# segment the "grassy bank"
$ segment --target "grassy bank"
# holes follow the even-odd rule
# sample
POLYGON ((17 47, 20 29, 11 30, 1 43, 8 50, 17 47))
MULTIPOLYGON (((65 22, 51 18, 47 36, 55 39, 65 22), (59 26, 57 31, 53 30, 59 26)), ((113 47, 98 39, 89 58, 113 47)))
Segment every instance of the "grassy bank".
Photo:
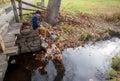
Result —
MULTIPOLYGON (((120 2, 120 0, 62 0, 61 7, 61 11, 68 13, 72 13, 81 12, 89 14, 94 14, 92 15, 96 14, 94 15, 99 14, 111 14, 119 12, 120 8, 120 4, 119 6, 120 2)), ((34 0, 33 3, 35 4, 40 1, 38 0, 34 0)), ((47 5, 48 0, 45 0, 45 5, 47 5)))
POLYGON ((118 0, 65 0, 63 1, 62 2, 62 10, 66 12, 66 11, 71 13, 80 12, 91 14, 108 14, 117 13, 115 12, 119 11, 120 7, 120 1, 118 0))
POLYGON ((120 57, 118 56, 117 56, 113 58, 112 61, 112 66, 111 64, 112 67, 108 73, 107 75, 106 73, 106 80, 109 81, 120 81, 120 57))

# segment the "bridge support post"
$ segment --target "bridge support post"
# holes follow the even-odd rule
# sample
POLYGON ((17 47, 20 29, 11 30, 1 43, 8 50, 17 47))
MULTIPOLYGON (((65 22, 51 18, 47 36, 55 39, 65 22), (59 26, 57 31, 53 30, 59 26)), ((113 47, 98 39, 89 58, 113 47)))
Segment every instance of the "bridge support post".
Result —
POLYGON ((20 19, 21 21, 23 19, 22 12, 22 0, 18 0, 19 7, 19 11, 20 19))
POLYGON ((11 0, 11 3, 13 7, 14 14, 16 22, 19 22, 19 19, 16 6, 15 1, 16 0, 11 0))
POLYGON ((5 52, 5 47, 1 34, 0 36, 0 50, 3 52, 5 52))

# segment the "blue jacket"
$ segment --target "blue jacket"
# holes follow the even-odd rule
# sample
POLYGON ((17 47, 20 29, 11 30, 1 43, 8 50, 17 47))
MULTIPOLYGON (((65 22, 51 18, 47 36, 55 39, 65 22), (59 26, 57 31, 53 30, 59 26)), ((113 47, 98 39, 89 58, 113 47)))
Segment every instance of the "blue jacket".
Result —
POLYGON ((37 16, 34 14, 32 17, 32 28, 35 29, 39 27, 40 25, 40 23, 37 16))

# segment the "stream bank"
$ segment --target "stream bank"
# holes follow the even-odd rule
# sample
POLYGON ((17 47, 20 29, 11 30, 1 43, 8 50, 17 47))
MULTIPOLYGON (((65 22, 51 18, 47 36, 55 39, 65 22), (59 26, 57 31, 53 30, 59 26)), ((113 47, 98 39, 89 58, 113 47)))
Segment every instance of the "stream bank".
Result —
MULTIPOLYGON (((77 47, 74 49, 77 49, 80 45, 80 49, 81 47, 84 51, 89 51, 87 52, 91 53, 90 51, 86 50, 86 46, 85 43, 92 41, 95 45, 96 41, 103 39, 107 39, 105 40, 112 38, 112 36, 119 36, 119 32, 117 31, 116 31, 109 29, 100 29, 94 26, 94 24, 90 21, 89 17, 88 17, 83 14, 79 14, 80 19, 76 20, 72 19, 68 17, 63 17, 67 19, 64 20, 65 23, 60 23, 59 26, 53 27, 54 28, 50 27, 44 29, 48 29, 54 33, 57 37, 57 38, 54 42, 48 39, 46 39, 48 43, 48 44, 55 43, 55 45, 59 48, 61 52, 65 49, 70 48, 72 48, 77 47), (84 46, 83 49, 81 46, 84 46)), ((11 72, 15 73, 13 75, 14 75, 18 74, 18 78, 22 77, 26 77, 20 80, 23 81, 31 80, 32 74, 38 74, 34 76, 36 77, 36 76, 40 77, 41 75, 38 71, 40 71, 35 69, 40 68, 42 68, 42 66, 38 64, 40 63, 41 64, 38 60, 40 56, 37 57, 37 54, 31 53, 33 54, 27 54, 18 56, 14 56, 16 62, 13 61, 13 63, 15 63, 15 66, 14 64, 11 65, 10 63, 8 70, 6 74, 5 80, 6 81, 11 77, 13 77, 11 80, 12 81, 16 81, 14 77, 14 76, 11 76, 10 72, 11 74, 11 72), (18 69, 18 72, 13 72, 13 70, 11 67, 11 66, 18 69), (37 59, 37 64, 35 60, 35 59, 37 59), (11 71, 9 71, 9 68, 11 68, 11 71), (25 71, 27 73, 21 73, 25 71), (18 63, 17 65, 17 61, 19 59, 18 63), (36 58, 33 56, 36 55, 36 58), (23 61, 26 60, 27 62, 23 61), (18 65, 20 64, 21 66, 18 65), (25 76, 28 75, 30 76, 25 76), (8 79, 6 80, 7 77, 8 79), (7 76, 8 73, 8 77, 7 76), (39 74, 40 76, 38 76, 39 74), (22 68, 19 68, 20 67, 22 68)), ((74 69, 72 70, 74 71, 75 68, 71 66, 75 65, 76 67, 82 67, 76 64, 76 63, 82 60, 76 60, 78 61, 73 60, 73 65, 70 63, 66 63, 69 61, 64 60, 65 56, 63 56, 63 64, 66 65, 65 76, 59 76, 58 78, 60 81, 62 81, 62 79, 63 78, 63 80, 63 81, 78 81, 79 76, 76 76, 75 70, 75 72, 71 72, 71 74, 66 70, 74 69), (72 74, 73 76, 74 74, 75 78, 71 79, 70 78, 72 74), (71 64, 70 69, 69 69, 69 65, 66 64, 71 64), (63 77, 61 78, 59 78, 60 77, 63 77), (68 68, 66 68, 67 66, 68 68)), ((52 75, 54 76, 47 78, 51 80, 48 81, 53 81, 56 75, 56 72, 53 72, 56 70, 53 65, 53 61, 52 63, 48 64, 49 65, 52 67, 45 66, 47 67, 47 71, 52 68, 54 69, 53 71, 51 70, 52 71, 47 73, 50 75, 52 75)), ((82 75, 80 76, 82 80, 82 81, 86 81, 86 79, 82 77, 85 73, 83 71, 83 75, 80 74, 79 74, 80 72, 77 74, 82 75)), ((87 80, 91 79, 95 79, 97 81, 97 80, 93 72, 93 77, 87 78, 87 80)), ((75 59, 70 56, 71 58, 72 59, 67 58, 67 60, 75 59)), ((40 80, 39 79, 38 77, 37 80, 35 79, 32 80, 35 81, 40 80)), ((99 49, 99 44, 98 47, 95 51, 98 49, 99 49)), ((75 56, 75 58, 77 58, 76 56, 80 56, 78 55, 75 56)), ((115 46, 113 45, 109 44, 111 45, 109 46, 115 46)), ((94 46, 94 45, 90 45, 91 46, 95 47, 94 46)), ((76 52, 71 52, 74 54, 76 52)), ((90 58, 88 57, 92 55, 87 56, 86 57, 90 58)), ((88 48, 89 48, 89 44, 88 43, 88 48)), ((69 50, 71 51, 71 50, 73 51, 73 49, 69 50)), ((55 79, 55 81, 59 81, 57 80, 55 79)), ((84 63, 80 63, 83 64, 84 66, 84 63)), ((107 50, 107 49, 108 48, 104 49, 107 50)), ((82 58, 81 55, 80 58, 82 58)), ((94 62, 96 60, 95 58, 94 62)), ((80 70, 78 68, 76 69, 80 70)), ((64 74, 65 73, 61 74, 64 75, 64 74)), ((110 47, 110 49, 109 52, 111 49, 110 47)), ((100 50, 99 52, 101 53, 100 50)), ((104 51, 107 52, 109 51, 104 51)), ((84 62, 86 61, 81 61, 84 62)), ((45 81, 44 78, 43 80, 45 81)), ((49 48, 51 48, 50 46, 49 48)), ((87 67, 89 67, 88 65, 87 67)), ((84 68, 83 66, 82 68, 84 68)), ((44 77, 46 77, 45 75, 44 77)), ((69 55, 69 52, 68 53, 69 55)))

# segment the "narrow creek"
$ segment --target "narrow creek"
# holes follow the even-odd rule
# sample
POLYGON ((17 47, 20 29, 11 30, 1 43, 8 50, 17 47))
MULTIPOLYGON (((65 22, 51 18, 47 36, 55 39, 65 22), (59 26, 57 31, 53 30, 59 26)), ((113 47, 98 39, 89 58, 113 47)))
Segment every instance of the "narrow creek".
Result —
MULTIPOLYGON (((86 46, 82 47, 80 45, 80 47, 73 49, 74 48, 69 48, 63 51, 63 62, 65 69, 65 74, 63 78, 63 81, 88 81, 92 79, 95 81, 105 81, 104 74, 109 70, 112 59, 115 55, 119 55, 120 53, 120 39, 116 38, 113 38, 109 40, 96 42, 94 45, 90 43, 84 45, 86 46)), ((50 61, 48 65, 46 67, 46 71, 49 73, 46 75, 40 75, 40 74, 37 69, 32 77, 32 81, 53 81, 56 75, 57 74, 52 62, 50 61)))
MULTIPOLYGON (((104 75, 109 69, 111 65, 112 57, 114 57, 116 55, 120 55, 120 39, 116 38, 113 38, 109 40, 105 40, 99 41, 94 44, 90 43, 90 42, 84 45, 84 47, 81 47, 81 46, 74 49, 72 48, 65 49, 62 53, 63 55, 63 61, 62 59, 65 69, 65 74, 62 81, 88 81, 92 79, 94 80, 92 81, 105 81, 104 75)), ((32 70, 34 71, 29 71, 28 69, 31 69, 30 66, 35 66, 35 62, 31 60, 34 59, 32 55, 28 54, 26 55, 19 56, 17 57, 18 63, 20 65, 12 64, 14 65, 9 65, 4 81, 39 81, 53 81, 57 74, 57 72, 54 65, 52 61, 50 60, 45 69, 47 72, 47 74, 43 75, 41 75, 40 71, 37 69, 32 70), (29 67, 27 67, 27 71, 25 68, 26 66, 29 66, 29 67), (27 59, 27 62, 25 62, 25 59, 27 59), (21 65, 24 64, 25 66, 21 65), (28 60, 29 58, 29 62, 28 60)), ((56 81, 60 81, 62 80, 58 80, 56 81)))

